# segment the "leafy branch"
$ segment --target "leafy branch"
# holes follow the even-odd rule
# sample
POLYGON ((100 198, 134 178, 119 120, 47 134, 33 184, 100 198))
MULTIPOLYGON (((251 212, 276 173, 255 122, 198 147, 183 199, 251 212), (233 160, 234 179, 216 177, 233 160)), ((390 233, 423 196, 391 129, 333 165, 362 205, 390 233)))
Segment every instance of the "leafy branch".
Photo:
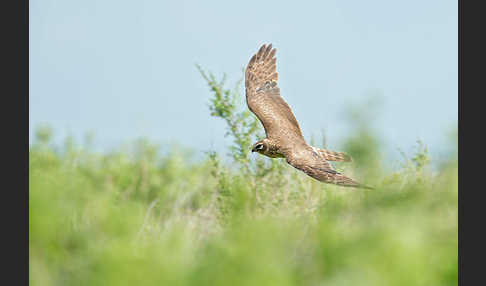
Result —
POLYGON ((243 80, 243 77, 237 81, 232 89, 226 87, 227 74, 224 74, 222 79, 218 81, 213 73, 204 71, 199 65, 196 65, 200 73, 207 83, 213 96, 210 100, 209 107, 211 116, 222 118, 226 122, 227 128, 226 136, 231 136, 233 139, 233 144, 230 148, 230 154, 235 162, 240 164, 247 175, 251 174, 250 161, 250 149, 257 137, 259 128, 259 123, 256 117, 249 111, 241 107, 239 103, 242 99, 240 91, 243 80))

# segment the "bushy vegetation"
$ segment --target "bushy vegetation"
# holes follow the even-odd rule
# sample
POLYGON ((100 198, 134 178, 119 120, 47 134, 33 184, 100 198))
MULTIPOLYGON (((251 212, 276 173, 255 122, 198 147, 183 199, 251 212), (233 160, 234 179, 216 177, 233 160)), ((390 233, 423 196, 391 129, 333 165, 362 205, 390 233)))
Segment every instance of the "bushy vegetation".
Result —
POLYGON ((38 128, 36 139, 29 149, 29 263, 31 285, 336 285, 457 285, 457 153, 443 159, 437 170, 431 170, 427 147, 420 142, 414 154, 404 155, 403 166, 398 170, 387 170, 383 166, 376 137, 366 124, 355 124, 355 129, 341 149, 353 156, 355 162, 336 165, 338 169, 376 188, 372 190, 351 189, 320 183, 287 165, 284 160, 273 160, 249 154, 251 144, 264 135, 260 124, 244 105, 244 98, 240 95, 241 81, 233 88, 226 88, 227 82, 199 69, 210 87, 211 97, 209 108, 212 116, 225 120, 233 144, 227 153, 231 159, 230 165, 217 152, 208 152, 206 160, 193 162, 189 151, 174 145, 161 155, 161 147, 144 140, 138 140, 128 148, 121 148, 108 153, 97 153, 69 138, 62 147, 51 143, 52 131, 47 127, 38 128))

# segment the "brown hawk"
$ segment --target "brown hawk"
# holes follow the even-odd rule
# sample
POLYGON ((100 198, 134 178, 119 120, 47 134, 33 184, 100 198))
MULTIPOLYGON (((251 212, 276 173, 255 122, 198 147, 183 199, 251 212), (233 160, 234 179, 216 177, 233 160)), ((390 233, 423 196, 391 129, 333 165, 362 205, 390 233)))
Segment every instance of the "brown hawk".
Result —
POLYGON ((266 138, 255 143, 252 148, 252 152, 256 152, 272 158, 286 158, 287 163, 300 170, 318 181, 349 187, 355 187, 370 188, 355 181, 334 170, 328 161, 340 161, 347 162, 351 161, 351 157, 341 152, 336 152, 310 146, 304 139, 297 121, 289 106, 280 95, 280 90, 277 84, 278 76, 276 69, 276 49, 271 44, 262 46, 259 50, 250 60, 245 72, 246 99, 249 109, 256 115, 263 125, 266 134, 266 138))

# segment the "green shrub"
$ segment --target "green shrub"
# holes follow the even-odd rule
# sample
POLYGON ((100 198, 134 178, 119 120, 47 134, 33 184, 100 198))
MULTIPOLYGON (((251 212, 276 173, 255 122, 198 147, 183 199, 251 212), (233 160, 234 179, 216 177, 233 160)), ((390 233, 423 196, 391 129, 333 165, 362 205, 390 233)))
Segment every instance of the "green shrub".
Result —
POLYGON ((205 160, 193 162, 191 153, 179 146, 157 146, 145 139, 136 141, 131 147, 106 153, 97 153, 69 138, 63 146, 56 146, 52 141, 52 130, 43 126, 29 151, 29 268, 31 285, 328 285, 457 285, 457 153, 452 154, 434 173, 428 167, 431 162, 427 148, 420 142, 415 154, 406 157, 400 170, 386 170, 377 153, 380 147, 373 131, 356 125, 353 133, 345 142, 346 151, 358 159, 345 170, 365 177, 375 184, 376 190, 349 189, 320 183, 287 165, 284 160, 273 160, 249 154, 251 144, 263 137, 261 125, 246 108, 239 94, 240 84, 231 89, 225 87, 225 81, 217 81, 213 75, 200 70, 210 88, 211 96, 209 108, 212 115, 225 120, 233 143, 229 150, 230 164, 211 150, 205 160))

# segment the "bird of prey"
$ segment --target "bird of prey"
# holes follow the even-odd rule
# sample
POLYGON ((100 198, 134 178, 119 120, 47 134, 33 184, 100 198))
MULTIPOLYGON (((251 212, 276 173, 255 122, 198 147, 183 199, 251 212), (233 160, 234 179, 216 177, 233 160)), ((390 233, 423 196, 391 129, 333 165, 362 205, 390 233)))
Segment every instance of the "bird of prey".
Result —
POLYGON ((278 79, 278 74, 276 70, 276 49, 270 44, 262 46, 251 58, 246 69, 245 74, 246 101, 249 108, 259 119, 265 130, 266 138, 255 143, 252 148, 252 152, 257 152, 271 158, 285 158, 287 163, 317 180, 326 183, 349 187, 370 188, 357 182, 334 170, 328 161, 334 161, 351 162, 351 157, 344 153, 318 148, 308 145, 304 139, 297 121, 289 106, 280 95, 280 90, 277 83, 278 79))

